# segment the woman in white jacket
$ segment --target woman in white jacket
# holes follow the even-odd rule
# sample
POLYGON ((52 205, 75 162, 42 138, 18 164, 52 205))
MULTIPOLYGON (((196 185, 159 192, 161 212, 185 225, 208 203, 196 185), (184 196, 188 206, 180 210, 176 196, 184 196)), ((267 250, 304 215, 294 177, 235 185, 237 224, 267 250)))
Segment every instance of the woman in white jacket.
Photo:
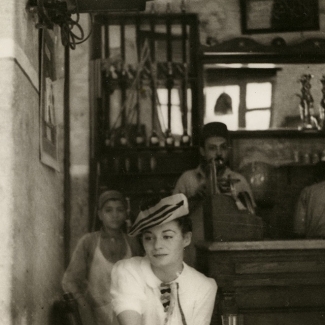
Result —
POLYGON ((121 325, 206 325, 210 324, 217 288, 215 281, 205 276, 183 262, 184 248, 190 244, 192 232, 190 220, 188 216, 188 200, 183 194, 177 194, 172 196, 165 198, 141 211, 131 229, 128 235, 133 236, 140 235, 146 253, 146 257, 134 257, 130 259, 117 262, 112 271, 112 284, 111 291, 113 308, 121 325))

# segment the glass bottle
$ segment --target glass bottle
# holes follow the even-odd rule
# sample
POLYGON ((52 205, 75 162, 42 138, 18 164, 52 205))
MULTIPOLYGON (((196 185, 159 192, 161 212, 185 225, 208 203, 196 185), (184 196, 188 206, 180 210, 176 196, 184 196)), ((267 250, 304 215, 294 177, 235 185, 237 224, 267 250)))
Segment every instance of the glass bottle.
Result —
POLYGON ((222 325, 237 325, 238 323, 238 308, 235 297, 235 293, 233 292, 223 292, 222 297, 223 295, 223 298, 221 304, 221 313, 222 325))
POLYGON ((165 146, 168 147, 174 147, 175 143, 175 140, 170 130, 168 130, 166 131, 165 146))
POLYGON ((181 136, 180 145, 183 146, 189 146, 191 142, 191 138, 188 134, 186 129, 185 128, 183 135, 181 136))
POLYGON ((149 146, 154 147, 158 147, 159 145, 159 138, 155 130, 153 130, 149 140, 149 146))

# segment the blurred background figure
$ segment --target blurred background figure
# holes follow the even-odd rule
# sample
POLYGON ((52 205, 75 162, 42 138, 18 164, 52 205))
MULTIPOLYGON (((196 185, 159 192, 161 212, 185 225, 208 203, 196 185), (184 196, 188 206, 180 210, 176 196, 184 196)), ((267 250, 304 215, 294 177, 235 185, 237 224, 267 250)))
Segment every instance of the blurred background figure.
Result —
POLYGON ((72 293, 74 297, 77 301, 83 324, 84 325, 108 325, 117 324, 116 318, 112 314, 110 291, 111 281, 111 271, 113 266, 117 261, 141 254, 141 249, 136 240, 129 238, 126 234, 127 206, 124 196, 120 192, 113 190, 102 192, 99 198, 98 203, 98 216, 102 224, 100 231, 92 232, 85 235, 80 239, 73 254, 69 265, 64 275, 62 283, 64 291, 72 293))
POLYGON ((315 165, 314 174, 315 184, 305 187, 301 192, 297 204, 294 219, 294 232, 298 237, 307 238, 325 238, 325 161, 320 161, 315 165))

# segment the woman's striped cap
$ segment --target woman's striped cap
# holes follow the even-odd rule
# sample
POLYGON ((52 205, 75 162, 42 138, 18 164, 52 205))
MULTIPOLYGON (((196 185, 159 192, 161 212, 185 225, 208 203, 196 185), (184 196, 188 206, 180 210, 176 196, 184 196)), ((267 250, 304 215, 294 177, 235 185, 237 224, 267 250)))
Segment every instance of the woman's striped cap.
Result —
POLYGON ((139 234, 145 230, 153 227, 159 225, 166 223, 186 215, 189 213, 188 205, 188 201, 185 195, 180 193, 162 199, 155 205, 147 209, 140 212, 131 228, 129 232, 129 236, 135 236, 139 234))

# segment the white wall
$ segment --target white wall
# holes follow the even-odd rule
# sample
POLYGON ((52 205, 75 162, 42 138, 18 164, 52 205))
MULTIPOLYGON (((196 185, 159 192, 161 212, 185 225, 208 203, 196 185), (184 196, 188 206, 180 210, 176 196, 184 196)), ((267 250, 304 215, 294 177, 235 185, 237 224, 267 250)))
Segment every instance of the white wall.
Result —
MULTIPOLYGON (((0 0, 0 99, 0 158, 1 162, 0 177, 0 206, 1 210, 0 251, 0 324, 22 324, 27 325, 48 324, 53 302, 61 296, 60 283, 64 267, 63 226, 63 197, 62 150, 63 144, 62 140, 63 122, 59 120, 60 142, 59 146, 61 171, 58 172, 41 163, 39 157, 39 102, 38 31, 35 27, 36 20, 25 10, 27 1, 16 0, 12 1, 0 0)), ((58 117, 62 115, 62 70, 56 85, 58 117)), ((57 43, 56 53, 62 52, 62 46, 57 43)))

